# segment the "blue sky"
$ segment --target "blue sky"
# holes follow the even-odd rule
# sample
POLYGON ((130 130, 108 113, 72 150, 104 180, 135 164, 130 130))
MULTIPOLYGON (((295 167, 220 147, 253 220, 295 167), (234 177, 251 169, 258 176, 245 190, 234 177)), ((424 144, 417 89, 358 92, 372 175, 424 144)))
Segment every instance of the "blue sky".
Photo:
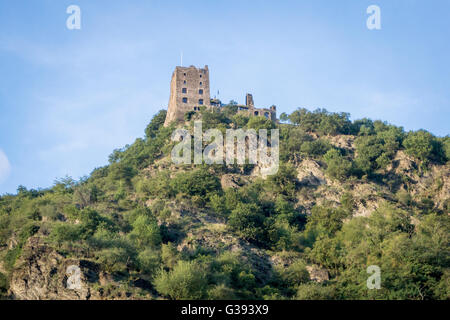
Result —
POLYGON ((143 134, 146 125, 157 111, 167 106, 171 73, 180 62, 180 51, 184 56, 184 65, 209 66, 212 94, 220 90, 219 98, 226 102, 233 99, 243 103, 245 92, 253 93, 256 106, 277 105, 278 112, 291 112, 299 107, 314 109, 320 107, 333 111, 349 111, 354 119, 364 117, 385 120, 409 130, 426 129, 439 136, 449 135, 450 105, 450 1, 400 0, 371 0, 323 1, 319 0, 275 1, 192 0, 188 1, 38 0, 0 0, 0 194, 15 192, 20 183, 29 188, 50 187, 55 179, 69 175, 76 179, 107 163, 108 156, 113 149, 132 142, 143 134), (366 29, 366 8, 373 3, 381 7, 381 30, 366 29), (81 30, 67 30, 66 25, 66 8, 73 4, 81 7, 81 30))

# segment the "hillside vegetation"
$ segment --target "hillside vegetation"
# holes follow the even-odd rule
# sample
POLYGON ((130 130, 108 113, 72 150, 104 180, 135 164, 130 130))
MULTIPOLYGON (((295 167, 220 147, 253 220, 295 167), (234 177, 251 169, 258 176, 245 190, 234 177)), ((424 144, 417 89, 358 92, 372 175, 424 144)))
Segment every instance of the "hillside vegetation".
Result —
POLYGON ((203 118, 203 129, 218 128, 223 131, 229 128, 280 129, 280 168, 276 175, 261 177, 257 165, 176 165, 171 162, 170 153, 174 145, 170 138, 175 126, 163 127, 166 111, 156 114, 145 130, 145 137, 111 153, 108 165, 94 170, 90 175, 76 182, 69 177, 58 179, 50 189, 30 190, 20 186, 16 195, 0 196, 0 294, 3 298, 22 299, 450 299, 450 254, 449 250, 450 210, 450 137, 439 138, 424 130, 405 132, 401 127, 367 119, 350 121, 348 113, 330 113, 322 109, 312 112, 302 109, 280 116, 281 122, 276 124, 262 117, 248 118, 238 113, 236 105, 230 104, 220 110, 186 114, 185 127, 192 128, 194 119, 203 118), (369 290, 366 285, 369 265, 380 266, 382 288, 369 290), (69 288, 67 267, 77 265, 81 271, 82 288, 69 288))

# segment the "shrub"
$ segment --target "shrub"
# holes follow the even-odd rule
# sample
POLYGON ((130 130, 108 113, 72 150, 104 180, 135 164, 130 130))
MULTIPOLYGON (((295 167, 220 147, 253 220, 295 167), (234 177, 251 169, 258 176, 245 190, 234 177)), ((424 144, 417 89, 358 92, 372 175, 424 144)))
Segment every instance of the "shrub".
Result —
POLYGON ((137 261, 139 269, 143 272, 150 274, 152 274, 157 270, 160 265, 161 260, 158 251, 150 249, 144 249, 146 250, 140 252, 137 257, 137 261))
POLYGON ((131 257, 128 251, 124 248, 116 247, 104 249, 96 253, 96 257, 98 262, 102 266, 105 271, 110 272, 123 272, 127 270, 127 264, 131 257))
POLYGON ((303 284, 299 286, 297 292, 296 299, 301 300, 330 300, 335 299, 335 289, 332 287, 314 283, 310 283, 308 284, 303 284))
POLYGON ((403 143, 406 153, 420 160, 425 166, 430 160, 440 161, 444 161, 445 157, 443 147, 441 143, 430 133, 424 130, 420 130, 418 131, 409 133, 403 143))
POLYGON ((206 273, 204 269, 194 261, 184 261, 180 260, 172 271, 166 271, 161 269, 154 280, 154 284, 157 291, 161 294, 176 300, 192 299, 192 300, 204 298, 207 284, 206 273))
POLYGON ((190 196, 198 196, 205 200, 209 199, 212 194, 216 194, 221 192, 221 185, 219 180, 217 176, 209 172, 207 168, 203 168, 192 171, 178 174, 172 181, 172 186, 175 193, 183 193, 190 196))
POLYGON ((161 258, 163 263, 166 268, 173 268, 176 264, 179 259, 179 254, 175 245, 171 242, 162 245, 161 252, 161 258))
POLYGON ((443 147, 443 150, 447 161, 450 161, 450 137, 448 136, 444 138, 443 139, 442 143, 443 147))
POLYGON ((225 217, 228 213, 230 211, 228 211, 226 203, 224 197, 216 194, 215 194, 210 197, 210 205, 216 215, 220 217, 225 217))
POLYGON ((237 298, 233 289, 228 287, 224 284, 219 284, 215 286, 208 290, 208 299, 215 300, 233 300, 237 299, 237 298))
POLYGON ((330 177, 339 181, 343 181, 351 175, 352 171, 352 162, 343 157, 337 149, 331 149, 324 155, 324 159, 327 165, 326 174, 330 177))
POLYGON ((309 281, 309 273, 306 268, 306 264, 301 260, 297 260, 288 267, 286 269, 282 270, 281 275, 282 280, 290 287, 296 287, 301 284, 309 281))
POLYGON ((289 199, 295 197, 297 177, 296 169, 292 165, 288 164, 281 164, 277 173, 274 175, 269 176, 267 180, 267 184, 268 188, 272 190, 276 194, 280 194, 285 196, 289 199))
POLYGON ((152 197, 167 198, 174 197, 175 193, 170 182, 171 181, 169 172, 165 171, 162 171, 157 173, 155 177, 149 179, 141 180, 137 183, 137 191, 147 197, 152 196, 152 197))
POLYGON ((397 200, 402 204, 405 206, 410 206, 412 203, 412 198, 410 194, 406 191, 404 190, 400 190, 397 194, 397 200))
POLYGON ((66 242, 74 242, 80 240, 80 238, 82 231, 80 226, 67 223, 58 223, 60 224, 56 224, 51 233, 51 237, 58 243, 66 242))
POLYGON ((291 123, 298 125, 304 130, 310 132, 315 131, 325 135, 348 134, 351 132, 352 124, 348 117, 351 116, 347 113, 331 113, 324 109, 318 109, 312 112, 311 112, 306 109, 302 108, 295 111, 288 117, 291 123))
POLYGON ((325 140, 321 139, 318 139, 313 141, 308 141, 302 144, 300 149, 303 154, 311 156, 321 156, 323 155, 333 147, 325 140))
POLYGON ((302 146, 308 142, 312 141, 312 137, 300 128, 289 128, 289 130, 284 130, 284 127, 281 131, 281 137, 285 143, 280 143, 280 157, 285 160, 292 158, 296 154, 300 154, 302 146))
POLYGON ((275 128, 275 126, 274 122, 269 119, 266 118, 261 116, 257 116, 255 117, 251 117, 247 124, 247 127, 250 129, 255 129, 258 133, 258 130, 263 129, 269 130, 275 128))
POLYGON ((163 125, 164 124, 167 112, 166 110, 160 110, 152 119, 150 123, 148 125, 145 130, 145 134, 148 139, 152 139, 156 137, 158 131, 163 125))
POLYGON ((327 235, 331 236, 341 229, 343 223, 343 219, 347 218, 349 214, 347 211, 339 208, 333 208, 329 206, 321 206, 315 205, 311 210, 311 214, 308 218, 308 221, 306 227, 306 232, 311 232, 316 235, 327 235))
POLYGON ((229 217, 228 224, 229 228, 233 231, 240 237, 247 240, 255 241, 259 241, 263 240, 264 236, 264 229, 263 225, 264 221, 264 216, 261 211, 260 207, 254 204, 239 203, 235 209, 231 213, 229 217))
POLYGON ((242 128, 246 126, 249 121, 249 117, 246 116, 242 114, 237 114, 232 117, 232 121, 236 128, 242 128))
POLYGON ((132 225, 133 229, 130 234, 130 238, 137 243, 138 247, 143 248, 149 246, 153 248, 158 247, 161 243, 161 236, 160 229, 157 223, 156 219, 150 217, 145 215, 140 215, 135 220, 132 225))

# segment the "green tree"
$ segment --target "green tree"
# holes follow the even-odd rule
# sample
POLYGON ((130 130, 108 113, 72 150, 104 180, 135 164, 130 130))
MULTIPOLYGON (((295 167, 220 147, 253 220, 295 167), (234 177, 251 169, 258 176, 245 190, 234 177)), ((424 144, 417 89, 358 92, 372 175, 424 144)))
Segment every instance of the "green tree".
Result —
POLYGON ((166 110, 160 110, 152 119, 150 123, 147 126, 145 130, 145 134, 147 138, 148 139, 152 139, 156 137, 159 130, 163 125, 164 124, 167 112, 166 110))
POLYGON ((284 112, 280 114, 280 120, 283 122, 287 122, 289 119, 288 115, 284 112))
POLYGON ((255 129, 258 133, 258 130, 263 129, 269 130, 275 128, 275 126, 274 122, 269 119, 266 118, 261 116, 254 116, 256 117, 251 117, 247 124, 247 127, 250 129, 255 129))
POLYGON ((406 153, 418 159, 426 164, 432 157, 433 152, 435 148, 434 147, 435 140, 433 135, 428 132, 424 130, 417 131, 408 133, 407 138, 403 141, 403 145, 405 148, 406 153))

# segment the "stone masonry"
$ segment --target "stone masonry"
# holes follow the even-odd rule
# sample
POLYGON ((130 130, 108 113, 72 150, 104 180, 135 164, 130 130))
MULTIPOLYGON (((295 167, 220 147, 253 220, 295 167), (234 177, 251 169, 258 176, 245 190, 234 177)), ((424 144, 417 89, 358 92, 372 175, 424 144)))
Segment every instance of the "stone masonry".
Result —
POLYGON ((246 104, 245 106, 241 105, 238 105, 238 112, 240 112, 244 113, 249 116, 263 116, 273 121, 277 121, 276 114, 276 106, 274 106, 274 105, 269 108, 255 108, 252 94, 247 93, 246 96, 246 104))
POLYGON ((207 64, 204 68, 197 68, 193 66, 187 67, 176 67, 172 77, 170 91, 170 96, 168 110, 164 126, 168 126, 171 122, 178 121, 183 121, 185 113, 192 111, 199 111, 201 106, 210 107, 210 95, 209 72, 207 64))
MULTIPOLYGON (((210 100, 210 93, 209 70, 207 65, 203 68, 196 68, 195 66, 183 67, 177 66, 172 76, 170 90, 170 96, 168 108, 164 126, 168 126, 171 122, 180 122, 185 120, 185 114, 189 112, 199 112, 201 107, 212 108, 218 108, 222 105, 219 99, 210 100)), ((238 112, 246 114, 248 116, 263 116, 273 121, 277 121, 276 114, 276 107, 272 106, 269 108, 255 108, 252 94, 246 94, 246 105, 238 105, 238 112)))

